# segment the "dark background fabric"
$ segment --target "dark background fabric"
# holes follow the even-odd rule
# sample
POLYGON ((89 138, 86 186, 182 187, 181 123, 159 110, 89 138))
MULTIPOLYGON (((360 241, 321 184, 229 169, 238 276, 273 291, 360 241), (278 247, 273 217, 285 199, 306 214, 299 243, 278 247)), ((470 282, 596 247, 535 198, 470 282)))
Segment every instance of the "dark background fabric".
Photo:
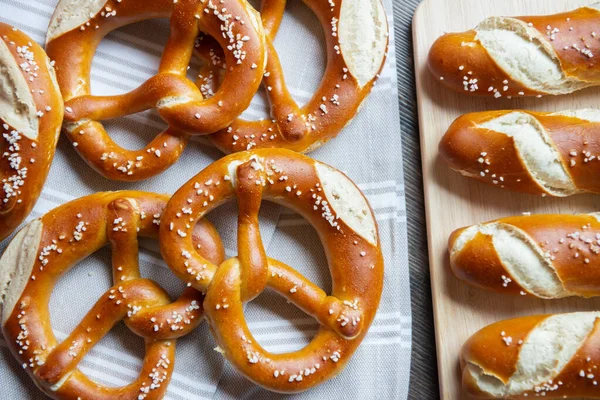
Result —
POLYGON ((407 209, 409 257, 412 315, 412 355, 409 399, 438 399, 439 395, 432 306, 424 205, 418 118, 417 112, 412 37, 412 19, 415 11, 421 0, 394 0, 394 16, 396 40, 397 73, 399 88, 400 113, 402 129, 403 159, 404 166, 407 209))

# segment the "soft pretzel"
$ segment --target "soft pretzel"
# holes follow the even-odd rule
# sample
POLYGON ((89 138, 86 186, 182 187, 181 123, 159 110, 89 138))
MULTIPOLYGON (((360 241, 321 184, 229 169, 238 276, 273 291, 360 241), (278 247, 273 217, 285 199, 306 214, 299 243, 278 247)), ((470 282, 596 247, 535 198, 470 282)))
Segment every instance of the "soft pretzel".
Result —
POLYGON ((14 231, 30 212, 37 200, 44 185, 55 150, 63 117, 63 102, 56 80, 54 69, 44 50, 24 33, 8 25, 0 23, 0 135, 0 229, 0 242, 14 231))
MULTIPOLYGON (((385 63, 388 43, 388 26, 385 11, 380 0, 340 0, 336 1, 304 0, 305 4, 316 14, 325 32, 328 62, 321 84, 312 97, 304 106, 299 106, 293 99, 285 82, 283 70, 273 43, 284 13, 285 3, 278 0, 262 0, 261 15, 267 38, 268 61, 263 83, 270 103, 271 119, 255 121, 238 119, 226 128, 210 136, 210 140, 223 151, 228 153, 258 148, 287 148, 295 151, 306 152, 316 149, 337 135, 350 122, 373 87, 385 63)), ((201 71, 200 84, 207 87, 208 94, 218 86, 220 65, 219 49, 210 42, 199 43, 205 57, 209 55, 211 69, 201 71)))
POLYGON ((250 103, 260 84, 266 62, 264 33, 258 14, 245 0, 148 0, 144 1, 124 0, 61 0, 50 23, 47 40, 47 52, 56 62, 58 79, 65 101, 65 131, 81 156, 98 172, 111 179, 128 181, 141 180, 160 173, 176 161, 187 143, 187 135, 203 135, 217 131, 229 125, 250 103), (134 22, 160 17, 169 17, 171 22, 171 35, 164 51, 158 73, 135 90, 119 96, 91 96, 90 91, 90 73, 93 55, 102 38, 115 29, 134 22), (224 81, 219 91, 212 98, 204 99, 200 90, 185 77, 196 39, 201 30, 214 37, 223 50, 227 68, 224 81), (99 121, 155 108, 169 125, 168 129, 159 135, 143 149, 134 151, 124 149, 112 140, 99 121))
POLYGON ((450 236, 449 249, 452 269, 459 278, 475 286, 515 295, 531 295, 543 298, 558 298, 570 296, 580 296, 585 297, 600 296, 600 213, 576 215, 535 215, 506 218, 457 230, 450 236))
POLYGON ((482 398, 524 399, 537 398, 600 398, 600 320, 600 312, 582 312, 578 313, 523 317, 499 322, 481 329, 466 342, 461 353, 462 381, 464 390, 473 397, 482 398))
POLYGON ((212 164, 189 181, 171 198, 163 214, 160 232, 161 253, 172 270, 190 286, 206 294, 204 310, 223 355, 248 379, 270 390, 280 392, 297 392, 311 388, 337 375, 343 368, 364 337, 378 307, 383 284, 383 262, 375 219, 368 202, 356 186, 341 172, 295 152, 282 149, 261 149, 228 156, 212 164), (258 212, 263 198, 288 206, 306 218, 317 230, 325 248, 333 281, 333 291, 329 296, 289 266, 267 257, 261 241, 258 223, 258 212), (322 325, 319 332, 307 347, 294 353, 276 354, 268 352, 257 343, 247 326, 242 305, 259 295, 266 287, 272 289, 313 317, 322 325), (238 257, 231 258, 219 265, 197 254, 191 240, 192 228, 199 219, 224 202, 236 196, 240 209, 238 224, 238 257))
MULTIPOLYGON (((0 294, 2 298, 0 309, 3 333, 12 352, 42 391, 54 399, 158 399, 163 397, 173 370, 175 350, 175 339, 188 333, 201 322, 203 314, 202 304, 203 296, 193 288, 187 288, 178 300, 171 303, 168 295, 157 283, 140 277, 138 265, 138 237, 158 238, 158 226, 168 197, 144 192, 127 191, 95 194, 70 202, 31 222, 17 234, 0 261, 0 294), (68 337, 59 344, 52 331, 48 308, 51 293, 58 278, 78 262, 109 243, 112 250, 114 286, 102 296, 68 337), (146 353, 139 377, 126 387, 105 387, 90 380, 76 367, 85 355, 122 319, 133 332, 145 339, 146 353)), ((203 221, 190 230, 195 250, 212 262, 219 263, 224 259, 224 251, 217 233, 209 223, 203 221)))
POLYGON ((434 43, 429 54, 429 67, 435 77, 451 89, 465 93, 485 96, 504 97, 555 95, 565 94, 600 84, 600 42, 595 29, 600 22, 600 4, 594 4, 564 13, 544 16, 510 17, 491 17, 479 24, 475 29, 464 32, 445 34, 434 43))
POLYGON ((584 192, 600 193, 600 111, 587 109, 554 113, 544 113, 525 111, 493 111, 467 114, 458 118, 450 127, 440 143, 440 153, 453 169, 464 175, 501 188, 527 193, 562 197, 584 192))

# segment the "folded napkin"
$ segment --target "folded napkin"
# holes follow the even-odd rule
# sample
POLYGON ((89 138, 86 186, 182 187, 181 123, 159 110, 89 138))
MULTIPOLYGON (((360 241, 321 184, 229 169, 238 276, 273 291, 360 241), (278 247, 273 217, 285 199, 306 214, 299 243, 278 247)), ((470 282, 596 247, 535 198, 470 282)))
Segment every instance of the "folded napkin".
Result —
MULTIPOLYGON (((411 348, 411 319, 401 142, 395 67, 394 39, 392 33, 387 65, 372 93, 355 119, 338 137, 310 155, 347 173, 365 193, 373 208, 378 222, 385 259, 385 287, 377 316, 368 334, 344 371, 336 378, 306 393, 288 396, 296 398, 395 399, 407 398, 411 348)), ((203 168, 223 155, 202 139, 193 139, 177 164, 159 176, 140 183, 118 183, 99 177, 75 152, 66 138, 61 138, 46 186, 30 218, 36 218, 64 202, 99 191, 134 189, 165 193, 172 193, 203 168)), ((238 374, 217 352, 207 325, 203 324, 191 334, 178 340, 175 370, 166 398, 174 400, 248 398, 278 398, 283 396, 261 389, 238 374)), ((112 33, 102 42, 94 59, 92 74, 92 92, 99 95, 123 93, 136 87, 155 73, 168 35, 168 20, 152 20, 129 26, 112 33)), ((282 25, 275 41, 291 92, 299 103, 307 102, 318 85, 325 67, 324 32, 313 13, 300 1, 288 2, 282 25)), ((268 255, 290 265, 327 291, 331 286, 325 255, 314 229, 298 215, 280 206, 264 202, 261 211, 261 233, 268 255)), ((105 248, 77 265, 58 282, 50 302, 51 320, 58 340, 65 338, 102 294, 111 287, 110 250, 105 248)), ((281 298, 267 291, 246 306, 246 315, 253 334, 266 349, 273 352, 289 352, 303 347, 317 331, 318 323, 281 298)), ((144 350, 142 339, 133 334, 121 323, 86 356, 79 368, 91 378, 105 385, 120 386, 129 383, 138 375, 144 350)), ((48 23, 58 0, 0 0, 0 20, 21 29, 42 45, 48 23)), ((155 112, 144 112, 104 124, 117 142, 128 148, 140 148, 166 126, 155 112)), ((0 391, 6 399, 33 399, 44 398, 9 352, 4 341, 0 340, 0 359, 5 367, 0 369, 0 391)), ((185 286, 171 272, 161 258, 156 242, 144 241, 139 255, 143 276, 156 280, 175 298, 185 286)), ((228 256, 236 255, 236 205, 232 202, 211 213, 209 217, 221 234, 228 256)), ((243 117, 254 119, 268 116, 264 95, 258 95, 243 117)), ((389 25, 393 28, 391 0, 385 0, 389 25)), ((8 244, 7 239, 0 246, 2 252, 8 244)))

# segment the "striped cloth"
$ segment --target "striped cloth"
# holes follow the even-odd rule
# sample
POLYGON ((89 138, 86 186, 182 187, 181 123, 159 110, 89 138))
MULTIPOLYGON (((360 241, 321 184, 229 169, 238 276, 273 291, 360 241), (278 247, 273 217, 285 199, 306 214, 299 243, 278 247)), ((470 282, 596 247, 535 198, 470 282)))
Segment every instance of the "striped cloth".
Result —
MULTIPOLYGON (((402 399, 407 397, 411 348, 411 320, 401 139, 398 112, 394 39, 392 34, 388 64, 361 112, 337 139, 311 154, 315 158, 346 172, 365 193, 376 214, 386 263, 385 287, 379 312, 365 340, 340 376, 307 393, 288 396, 293 398, 402 399)), ((172 193, 200 170, 223 155, 200 138, 193 140, 178 163, 160 176, 138 183, 116 183, 98 176, 76 155, 67 139, 62 138, 44 191, 30 218, 36 218, 64 202, 98 191, 132 189, 172 193)), ((137 87, 156 72, 162 50, 168 36, 168 20, 152 20, 126 27, 110 34, 101 44, 95 57, 92 73, 93 93, 98 95, 123 93, 137 87)), ((205 324, 178 342, 175 371, 166 399, 278 398, 282 396, 262 390, 239 375, 214 349, 216 345, 205 324)), ((318 86, 325 64, 323 29, 308 8, 300 2, 290 2, 275 44, 281 58, 291 93, 300 104, 306 102, 318 86)), ((280 206, 264 202, 261 211, 261 233, 268 255, 294 267, 326 291, 331 287, 325 255, 314 229, 299 216, 280 206)), ((51 320, 58 340, 65 338, 99 297, 111 286, 110 250, 103 249, 79 264, 59 280, 50 302, 51 320)), ((302 348, 319 328, 316 322, 271 292, 265 292, 245 308, 252 333, 266 349, 273 352, 288 352, 302 348)), ((89 377, 105 385, 118 386, 127 384, 139 374, 144 342, 120 323, 83 360, 80 367, 89 377)), ((44 43, 45 31, 57 0, 0 0, 0 20, 23 30, 39 43, 44 43)), ((166 126, 155 112, 144 112, 104 124, 117 142, 129 148, 141 147, 166 126)), ((0 356, 7 368, 0 369, 0 391, 7 399, 35 399, 43 397, 7 350, 5 342, 0 342, 0 356)), ((142 275, 157 281, 175 298, 184 286, 161 260, 156 242, 142 241, 140 259, 142 275)), ((211 213, 209 218, 221 233, 228 257, 236 254, 235 235, 237 212, 235 204, 228 204, 211 213)), ((243 116, 250 119, 265 117, 269 111, 263 95, 258 95, 243 116)), ((390 26, 393 26, 391 0, 385 0, 390 26)), ((0 247, 5 249, 8 239, 0 247)))

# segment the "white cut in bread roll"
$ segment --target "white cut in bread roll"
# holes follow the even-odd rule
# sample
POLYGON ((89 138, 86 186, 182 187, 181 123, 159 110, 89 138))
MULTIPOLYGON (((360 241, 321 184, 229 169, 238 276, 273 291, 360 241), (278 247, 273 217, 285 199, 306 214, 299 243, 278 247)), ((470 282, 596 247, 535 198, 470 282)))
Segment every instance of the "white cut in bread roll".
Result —
POLYGON ((600 353, 599 349, 600 339, 599 312, 582 312, 567 314, 532 316, 498 322, 484 328, 472 336, 464 345, 461 354, 462 381, 465 392, 474 397, 483 398, 523 399, 540 397, 547 398, 600 398, 600 353))
POLYGON ((470 31, 447 34, 439 38, 432 46, 429 56, 430 69, 437 79, 452 89, 471 94, 499 97, 555 95, 567 94, 588 87, 600 84, 600 46, 595 31, 600 21, 600 6, 595 4, 564 13, 544 16, 508 17, 489 17, 470 31))
POLYGON ((533 194, 563 197, 585 192, 600 193, 600 109, 582 109, 551 113, 547 113, 517 110, 491 111, 466 114, 454 121, 440 142, 439 149, 442 158, 455 170, 466 176, 504 189, 533 194))
POLYGON ((515 295, 529 295, 549 299, 573 296, 589 297, 600 296, 600 213, 584 215, 537 215, 506 218, 457 230, 450 236, 449 247, 451 267, 456 276, 470 284, 482 288, 515 295))

